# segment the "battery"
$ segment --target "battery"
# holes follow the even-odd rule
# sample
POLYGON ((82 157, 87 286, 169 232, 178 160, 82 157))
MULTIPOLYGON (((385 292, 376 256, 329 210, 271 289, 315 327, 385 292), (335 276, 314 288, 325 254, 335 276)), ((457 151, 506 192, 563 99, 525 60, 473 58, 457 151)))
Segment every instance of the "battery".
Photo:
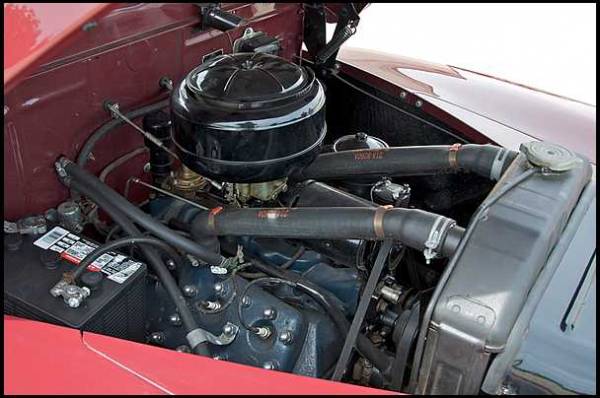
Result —
POLYGON ((145 278, 148 269, 145 264, 115 251, 102 256, 89 266, 88 270, 100 273, 103 278, 91 278, 99 281, 90 294, 77 308, 70 308, 61 297, 53 297, 49 292, 62 278, 64 273, 73 271, 84 257, 99 245, 93 241, 58 226, 41 236, 23 235, 20 244, 6 244, 10 234, 4 234, 4 313, 10 315, 56 324, 87 331, 142 342, 145 336, 145 278))

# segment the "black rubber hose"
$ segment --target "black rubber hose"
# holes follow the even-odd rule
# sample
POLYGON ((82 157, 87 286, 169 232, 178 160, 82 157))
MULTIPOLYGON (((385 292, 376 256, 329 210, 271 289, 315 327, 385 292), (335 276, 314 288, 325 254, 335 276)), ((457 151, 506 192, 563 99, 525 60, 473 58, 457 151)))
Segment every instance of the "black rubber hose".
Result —
POLYGON ((258 208, 229 208, 214 212, 201 212, 192 222, 192 235, 197 236, 206 235, 272 237, 292 239, 357 239, 380 240, 384 238, 390 238, 400 242, 409 247, 419 250, 425 249, 425 245, 436 226, 445 226, 441 231, 441 238, 435 248, 439 255, 452 256, 465 229, 455 225, 454 221, 443 216, 417 209, 395 208, 388 209, 374 208, 332 208, 274 208, 270 209, 258 208))
MULTIPOLYGON (((109 133, 118 127, 125 124, 125 122, 119 119, 111 119, 91 134, 82 147, 77 158, 77 164, 83 168, 86 164, 96 144, 100 141, 109 133)), ((125 113, 125 115, 128 119, 132 120, 153 112, 160 110, 168 106, 170 99, 166 99, 125 113)))
POLYGON ((179 268, 184 264, 179 254, 170 246, 163 241, 155 238, 142 236, 143 237, 126 237, 112 241, 98 247, 86 256, 79 264, 78 268, 72 273, 72 277, 75 282, 88 266, 104 254, 122 247, 140 244, 155 246, 163 250, 176 264, 179 268))
MULTIPOLYGON (((184 298, 177 284, 160 257, 154 249, 143 244, 141 247, 142 253, 145 257, 162 283, 167 293, 171 298, 176 306, 186 332, 190 332, 199 329, 195 319, 184 298)), ((71 188, 90 198, 112 218, 115 223, 119 224, 126 233, 133 237, 142 237, 140 230, 129 220, 125 214, 99 193, 93 188, 77 180, 73 180, 69 182, 71 188)), ((206 343, 199 344, 192 348, 197 355, 210 356, 206 343)))
POLYGON ((108 200, 113 206, 121 211, 134 222, 171 245, 179 248, 183 251, 191 254, 211 265, 222 265, 225 260, 220 254, 210 251, 189 239, 175 232, 166 226, 154 219, 131 203, 93 175, 69 160, 63 157, 59 161, 68 177, 92 188, 100 195, 108 200))
MULTIPOLYGON (((311 282, 303 278, 301 275, 291 271, 269 266, 258 260, 252 259, 253 266, 264 273, 272 277, 290 281, 294 283, 296 287, 307 294, 317 302, 328 314, 334 322, 343 337, 345 337, 350 327, 350 323, 346 318, 342 309, 338 306, 334 304, 336 301, 329 292, 323 290, 311 282)), ((366 336, 359 334, 357 338, 357 348, 361 354, 365 356, 375 366, 383 372, 391 366, 393 359, 374 346, 374 345, 366 336)))
POLYGON ((460 146, 441 145, 437 146, 425 146, 395 147, 383 149, 371 149, 344 151, 320 154, 313 163, 292 178, 296 180, 314 179, 319 180, 342 179, 361 177, 378 177, 387 176, 391 177, 428 175, 459 172, 471 172, 497 181, 518 153, 497 146, 468 144, 460 146))

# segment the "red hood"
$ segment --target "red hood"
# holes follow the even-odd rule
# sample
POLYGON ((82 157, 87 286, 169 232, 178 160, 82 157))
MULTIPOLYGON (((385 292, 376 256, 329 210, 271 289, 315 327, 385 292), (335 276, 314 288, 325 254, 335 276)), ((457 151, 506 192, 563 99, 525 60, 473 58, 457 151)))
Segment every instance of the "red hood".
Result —
POLYGON ((39 3, 4 3, 4 95, 14 87, 29 68, 35 65, 37 60, 45 54, 52 48, 69 37, 87 22, 111 9, 114 5, 103 3, 65 3, 61 4, 39 3))
MULTIPOLYGON (((587 156, 592 162, 596 162, 595 141, 596 108, 590 105, 496 78, 464 69, 373 51, 346 48, 340 51, 340 60, 347 64, 370 73, 420 97, 451 115, 461 120, 499 144, 516 149, 521 141, 531 139, 546 140, 558 143, 587 156)), ((118 5, 103 3, 57 4, 23 3, 4 4, 4 90, 5 96, 42 56, 78 31, 83 26, 118 5)))
POLYGON ((501 145, 518 149, 518 144, 524 140, 534 139, 555 142, 587 156, 592 162, 596 162, 596 110, 595 106, 494 77, 452 66, 439 64, 370 50, 347 48, 340 50, 339 60, 346 64, 369 73, 421 98, 467 124, 501 145))

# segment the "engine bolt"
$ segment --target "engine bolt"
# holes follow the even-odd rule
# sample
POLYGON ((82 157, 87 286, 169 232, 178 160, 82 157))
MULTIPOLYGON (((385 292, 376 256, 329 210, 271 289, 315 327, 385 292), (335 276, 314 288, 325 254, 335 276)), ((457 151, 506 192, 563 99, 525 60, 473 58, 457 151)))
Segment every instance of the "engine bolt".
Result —
POLYGON ((293 336, 292 332, 288 330, 285 330, 281 332, 279 336, 279 340, 284 344, 287 345, 291 344, 293 340, 293 336))
POLYGON ((235 330, 232 325, 228 324, 226 324, 223 328, 223 333, 228 336, 231 336, 235 331, 235 330))
POLYGON ((276 368, 276 364, 272 361, 268 361, 263 364, 263 368, 269 370, 275 370, 276 368))
POLYGON ((269 308, 264 309, 263 314, 264 318, 270 320, 271 320, 275 319, 277 315, 277 311, 273 308, 269 307, 269 308))
POLYGON ((246 296, 245 295, 242 299, 242 305, 245 307, 249 307, 251 305, 251 301, 250 297, 246 296))
POLYGON ((201 264, 200 263, 197 259, 192 256, 188 254, 187 257, 192 267, 197 267, 201 264))
POLYGON ((185 285, 183 288, 183 292, 185 296, 190 297, 192 297, 196 295, 197 294, 197 290, 195 286, 191 285, 185 285))
POLYGON ((163 332, 153 332, 149 337, 149 341, 154 344, 158 344, 162 345, 163 344, 165 340, 165 336, 163 332))
POLYGON ((176 351, 181 352, 187 353, 191 353, 191 349, 186 345, 181 345, 177 347, 176 346, 176 351))
POLYGON ((423 101, 419 100, 418 99, 415 103, 415 105, 418 109, 419 108, 423 105, 423 101))
POLYGON ((176 269, 176 265, 174 261, 170 259, 166 262, 166 264, 169 270, 174 270, 176 269))
POLYGON ((181 319, 178 313, 174 313, 169 316, 169 323, 174 326, 180 326, 182 323, 181 319))
POLYGON ((407 97, 407 93, 404 91, 403 90, 400 94, 400 98, 403 99, 405 99, 407 97))
POLYGON ((222 294, 224 290, 224 286, 223 284, 219 282, 214 285, 214 289, 217 294, 222 294))

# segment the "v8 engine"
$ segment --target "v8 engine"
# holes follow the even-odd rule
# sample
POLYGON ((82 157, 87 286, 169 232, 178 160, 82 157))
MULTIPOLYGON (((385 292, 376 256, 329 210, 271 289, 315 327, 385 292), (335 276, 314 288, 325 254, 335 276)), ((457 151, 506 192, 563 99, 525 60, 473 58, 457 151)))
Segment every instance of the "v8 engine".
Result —
POLYGON ((541 239, 559 233, 590 175, 588 162, 562 147, 545 143, 523 144, 520 153, 496 146, 461 142, 422 117, 405 124, 406 131, 386 130, 386 123, 396 126, 394 110, 383 105, 360 119, 344 112, 346 103, 363 103, 375 94, 343 84, 335 69, 326 71, 264 52, 242 52, 211 57, 178 81, 164 83, 169 98, 132 111, 119 108, 118 98, 106 99, 105 110, 113 119, 89 136, 75 162, 64 155, 54 163, 58 178, 69 190, 70 199, 44 214, 27 217, 5 229, 5 312, 209 357, 269 369, 402 391, 445 392, 443 380, 461 385, 456 391, 476 393, 491 359, 508 339, 507 326, 513 324, 550 248, 541 239), (114 126, 126 123, 143 135, 145 145, 112 161, 98 176, 86 169, 93 149, 114 126), (146 167, 128 178, 125 186, 110 185, 106 177, 137 156, 144 156, 146 167), (454 346, 471 364, 460 366, 451 361, 454 346), (542 202, 548 216, 521 204, 542 202), (498 299, 488 303, 482 297, 487 292, 498 299), (491 258, 498 262, 491 279, 491 258))

